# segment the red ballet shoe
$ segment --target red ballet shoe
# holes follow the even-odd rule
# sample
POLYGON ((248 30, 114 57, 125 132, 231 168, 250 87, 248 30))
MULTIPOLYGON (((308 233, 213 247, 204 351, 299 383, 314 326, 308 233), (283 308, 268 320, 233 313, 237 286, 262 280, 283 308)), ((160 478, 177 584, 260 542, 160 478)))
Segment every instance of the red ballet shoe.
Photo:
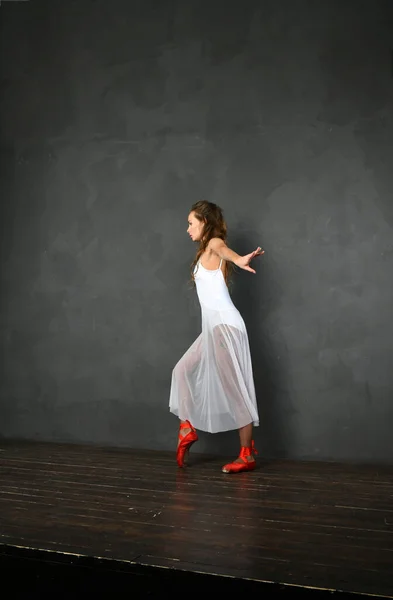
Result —
POLYGON ((179 467, 182 468, 186 465, 186 461, 184 459, 188 457, 188 452, 192 445, 198 440, 198 436, 195 429, 188 420, 180 423, 179 437, 179 442, 177 450, 176 459, 179 467), (192 430, 185 435, 186 436, 181 436, 181 429, 189 429, 192 430))
POLYGON ((242 447, 238 458, 243 462, 233 462, 226 465, 222 468, 222 472, 227 473, 238 473, 244 471, 250 471, 255 469, 256 465, 255 459, 251 461, 246 459, 254 454, 257 455, 258 453, 254 446, 254 441, 252 441, 251 447, 242 447))

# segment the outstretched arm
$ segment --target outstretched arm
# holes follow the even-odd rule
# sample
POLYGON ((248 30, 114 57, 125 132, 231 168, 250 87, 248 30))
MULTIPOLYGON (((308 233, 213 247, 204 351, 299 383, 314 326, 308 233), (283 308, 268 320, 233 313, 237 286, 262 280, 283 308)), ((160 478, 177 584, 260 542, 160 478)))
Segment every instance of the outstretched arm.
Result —
POLYGON ((222 239, 218 238, 214 238, 210 240, 209 247, 221 258, 227 261, 233 262, 238 267, 253 273, 255 274, 257 272, 249 266, 251 260, 257 256, 264 254, 264 250, 259 247, 251 253, 244 256, 241 256, 229 248, 222 239))

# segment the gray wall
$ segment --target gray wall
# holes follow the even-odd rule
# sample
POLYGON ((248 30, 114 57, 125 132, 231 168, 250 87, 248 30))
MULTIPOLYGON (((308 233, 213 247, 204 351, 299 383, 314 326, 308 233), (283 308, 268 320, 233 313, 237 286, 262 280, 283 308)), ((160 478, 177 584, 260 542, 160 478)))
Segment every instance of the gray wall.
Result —
MULTIPOLYGON (((1 291, 0 320, 1 363, 0 430, 1 436, 170 449, 176 445, 177 421, 168 411, 170 376, 174 365, 199 332, 200 318, 196 297, 187 280, 195 248, 186 235, 188 207, 202 197, 222 205, 230 228, 230 246, 244 254, 260 244, 267 250, 254 276, 241 272, 236 276, 232 295, 248 326, 261 420, 255 438, 261 454, 270 457, 392 461, 393 383, 392 337, 393 245, 393 85, 391 67, 393 20, 390 0, 252 0, 238 1, 124 0, 34 0, 1 3, 1 291)), ((199 451, 237 455, 237 432, 202 436, 199 451)))

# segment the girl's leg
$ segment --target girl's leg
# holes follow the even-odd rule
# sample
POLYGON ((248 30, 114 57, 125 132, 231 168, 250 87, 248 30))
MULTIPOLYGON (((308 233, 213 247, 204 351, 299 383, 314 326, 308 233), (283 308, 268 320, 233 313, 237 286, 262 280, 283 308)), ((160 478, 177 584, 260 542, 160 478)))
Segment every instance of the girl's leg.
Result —
MULTIPOLYGON (((179 431, 178 447, 180 443, 182 438, 186 436, 191 430, 191 428, 187 427, 181 427, 179 431)), ((180 424, 187 424, 188 425, 187 421, 184 421, 180 420, 180 424)))
POLYGON ((198 436, 196 430, 192 426, 190 422, 181 420, 180 422, 178 447, 177 448, 177 462, 179 467, 183 467, 187 464, 188 460, 188 456, 190 447, 198 440, 198 436))
MULTIPOLYGON (((239 429, 240 445, 242 447, 251 448, 252 442, 253 423, 251 423, 239 429)), ((254 457, 252 454, 249 456, 247 456, 247 461, 250 462, 255 461, 254 457)), ((241 459, 238 458, 235 462, 241 462, 241 459)))
MULTIPOLYGON (((193 399, 193 391, 195 387, 195 368, 201 360, 202 342, 202 335, 200 335, 181 358, 173 369, 170 394, 170 411, 180 417, 180 424, 186 423, 186 419, 190 419, 192 424, 195 409, 193 399)), ((184 430, 186 435, 190 430, 184 430)))
POLYGON ((174 408, 174 412, 184 418, 180 418, 177 451, 177 462, 179 467, 183 467, 187 462, 189 449, 198 439, 198 435, 189 420, 184 419, 185 416, 192 420, 192 416, 195 411, 193 404, 193 390, 195 386, 195 380, 194 369, 201 359, 202 339, 202 335, 200 335, 191 347, 183 356, 174 368, 172 378, 171 395, 170 406, 174 408))

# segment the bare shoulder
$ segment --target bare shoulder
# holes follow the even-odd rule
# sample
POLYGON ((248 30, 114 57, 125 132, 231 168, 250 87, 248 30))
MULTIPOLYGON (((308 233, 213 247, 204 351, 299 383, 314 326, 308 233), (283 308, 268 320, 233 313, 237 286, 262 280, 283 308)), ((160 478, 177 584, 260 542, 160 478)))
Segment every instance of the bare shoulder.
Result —
POLYGON ((225 242, 220 238, 215 237, 210 240, 208 244, 208 249, 213 252, 215 252, 224 246, 225 246, 225 242))

